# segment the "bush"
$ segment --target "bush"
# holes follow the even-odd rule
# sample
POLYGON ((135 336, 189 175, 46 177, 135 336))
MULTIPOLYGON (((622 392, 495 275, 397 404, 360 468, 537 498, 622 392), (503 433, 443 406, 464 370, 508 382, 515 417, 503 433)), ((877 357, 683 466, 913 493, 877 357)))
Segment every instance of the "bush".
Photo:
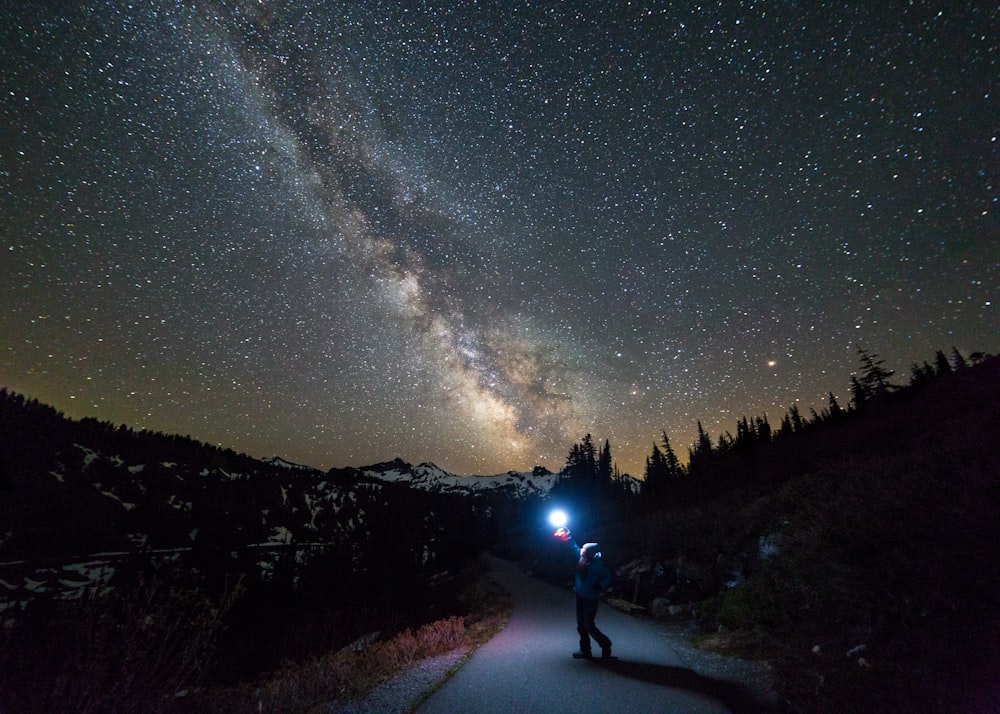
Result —
POLYGON ((775 663, 786 698, 808 711, 861 711, 870 705, 888 711, 933 702, 932 709, 974 707, 990 679, 987 669, 998 656, 986 635, 998 620, 998 577, 994 562, 995 545, 1000 539, 994 450, 970 431, 944 448, 939 444, 910 448, 892 457, 883 455, 845 459, 778 489, 772 498, 788 516, 779 557, 767 563, 740 586, 719 596, 711 608, 717 624, 732 630, 766 634, 766 655, 775 663), (864 645, 864 655, 844 656, 857 645, 864 645))
POLYGON ((214 652, 214 644, 222 616, 232 599, 219 605, 209 602, 203 595, 155 577, 138 577, 133 583, 108 593, 93 593, 79 601, 35 602, 11 628, 3 632, 0 650, 0 711, 55 712, 162 711, 172 699, 193 687, 205 671, 214 652))
POLYGON ((405 629, 384 640, 366 644, 364 638, 339 650, 298 662, 286 661, 276 670, 260 677, 257 681, 232 687, 217 687, 201 692, 196 701, 201 710, 223 713, 261 710, 275 712, 304 711, 325 703, 355 699, 390 679, 412 663, 460 648, 470 649, 488 640, 504 625, 512 600, 486 577, 480 565, 458 576, 456 599, 465 615, 447 617, 418 627, 405 629))
POLYGON ((630 523, 635 548, 663 566, 659 580, 650 584, 652 596, 701 599, 706 646, 769 660, 779 689, 793 710, 815 712, 881 711, 992 711, 1000 697, 996 674, 1000 656, 1000 571, 996 567, 996 543, 1000 542, 1000 451, 995 434, 1000 433, 1000 360, 984 369, 937 381, 926 389, 910 390, 848 417, 817 425, 752 453, 720 456, 717 472, 706 472, 666 508, 630 523))
POLYGON ((272 712, 290 712, 307 710, 322 703, 355 698, 371 690, 414 662, 462 647, 470 647, 474 644, 467 636, 463 618, 452 617, 420 627, 415 631, 408 628, 391 639, 358 649, 350 647, 304 662, 287 662, 255 684, 246 684, 232 688, 208 690, 198 698, 206 709, 216 712, 239 712, 265 710, 272 712))

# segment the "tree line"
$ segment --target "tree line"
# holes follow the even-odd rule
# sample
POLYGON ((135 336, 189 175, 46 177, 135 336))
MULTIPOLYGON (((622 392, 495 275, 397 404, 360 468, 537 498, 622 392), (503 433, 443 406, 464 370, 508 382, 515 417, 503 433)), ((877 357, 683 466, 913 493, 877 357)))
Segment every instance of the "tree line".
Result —
POLYGON ((665 429, 647 457, 641 482, 621 473, 612 458, 610 441, 605 440, 599 447, 590 433, 571 446, 553 496, 581 503, 597 498, 627 501, 638 496, 650 506, 668 500, 681 484, 688 485, 711 476, 725 457, 735 454, 748 454, 762 446, 786 439, 822 424, 834 423, 874 408, 895 393, 908 389, 915 389, 984 361, 989 356, 983 352, 972 352, 967 359, 953 346, 950 357, 938 349, 932 362, 911 365, 909 385, 894 383, 895 371, 887 367, 879 354, 857 345, 859 368, 850 378, 850 403, 843 407, 832 392, 828 393, 827 405, 817 412, 814 407, 804 416, 796 403, 791 405, 774 428, 766 414, 752 417, 742 416, 737 420, 734 433, 727 430, 713 440, 699 419, 695 441, 687 448, 687 460, 683 463, 665 429))

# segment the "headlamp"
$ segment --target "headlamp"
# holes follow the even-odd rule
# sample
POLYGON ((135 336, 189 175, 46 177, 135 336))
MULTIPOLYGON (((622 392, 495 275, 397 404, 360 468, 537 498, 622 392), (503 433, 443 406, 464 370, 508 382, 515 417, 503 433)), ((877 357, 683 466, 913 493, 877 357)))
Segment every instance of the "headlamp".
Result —
POLYGON ((549 521, 552 526, 558 528, 565 527, 569 519, 565 511, 559 509, 555 509, 549 513, 549 521))

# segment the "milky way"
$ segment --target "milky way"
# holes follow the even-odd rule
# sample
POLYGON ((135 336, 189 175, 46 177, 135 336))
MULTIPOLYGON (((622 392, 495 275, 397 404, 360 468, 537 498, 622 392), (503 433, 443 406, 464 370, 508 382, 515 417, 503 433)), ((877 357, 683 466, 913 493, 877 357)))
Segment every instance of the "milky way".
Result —
POLYGON ((469 474, 562 465, 570 445, 589 433, 609 441, 620 468, 636 475, 663 430, 683 454, 699 421, 716 435, 745 415, 767 415, 775 425, 791 404, 821 409, 832 391, 845 406, 859 345, 879 354, 905 384, 911 363, 932 359, 936 350, 997 351, 1000 208, 1000 11, 988 3, 831 4, 753 3, 287 3, 236 0, 212 3, 17 3, 0 18, 0 167, 2 279, 0 286, 0 384, 81 416, 190 436, 260 456, 276 454, 318 467, 367 464, 399 456, 469 474))

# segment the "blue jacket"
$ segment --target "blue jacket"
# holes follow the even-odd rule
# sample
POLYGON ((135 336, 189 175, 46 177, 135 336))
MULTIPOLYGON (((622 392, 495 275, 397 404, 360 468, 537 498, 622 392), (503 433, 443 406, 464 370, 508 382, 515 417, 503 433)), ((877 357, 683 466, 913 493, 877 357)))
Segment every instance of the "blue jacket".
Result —
POLYGON ((569 545, 573 548, 578 557, 573 592, 582 597, 593 600, 597 600, 602 592, 609 588, 613 580, 612 574, 603 563, 600 555, 589 560, 580 557, 580 548, 572 541, 568 541, 569 545))

